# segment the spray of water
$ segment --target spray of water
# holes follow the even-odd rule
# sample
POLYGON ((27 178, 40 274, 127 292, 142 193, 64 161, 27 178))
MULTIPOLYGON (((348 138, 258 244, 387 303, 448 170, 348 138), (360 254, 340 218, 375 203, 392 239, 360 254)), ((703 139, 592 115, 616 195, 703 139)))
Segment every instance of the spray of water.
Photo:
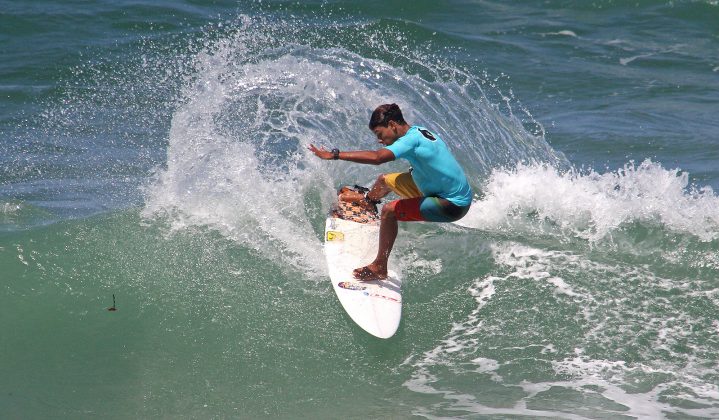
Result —
MULTIPOLYGON (((347 150, 374 149, 378 145, 366 126, 370 112, 380 103, 396 102, 403 107, 409 122, 428 126, 440 133, 460 159, 476 188, 493 167, 524 161, 561 165, 564 157, 554 152, 540 136, 530 133, 506 103, 494 105, 485 94, 486 81, 419 51, 396 50, 384 43, 391 28, 363 27, 365 44, 357 48, 362 54, 326 42, 327 28, 305 27, 294 22, 269 22, 242 16, 229 31, 192 57, 194 72, 185 81, 181 103, 172 117, 166 168, 159 172, 156 182, 147 189, 145 215, 170 214, 175 226, 209 225, 267 257, 308 272, 324 272, 318 231, 324 214, 338 186, 348 183, 368 184, 380 173, 377 168, 343 162, 319 161, 306 150, 310 143, 347 150)), ((406 168, 399 161, 381 170, 400 170, 406 168)), ((343 28, 337 28, 337 42, 341 44, 343 28)))
POLYGON ((545 165, 519 166, 515 169, 494 171, 487 181, 484 190, 485 195, 460 223, 467 226, 493 231, 511 230, 529 233, 546 233, 595 241, 610 238, 613 233, 634 223, 640 223, 646 226, 655 226, 684 235, 690 235, 707 242, 719 239, 719 199, 710 187, 699 188, 689 185, 688 174, 677 169, 667 170, 657 163, 647 160, 638 165, 631 163, 619 170, 602 174, 592 171, 583 174, 576 171, 563 173, 545 165))

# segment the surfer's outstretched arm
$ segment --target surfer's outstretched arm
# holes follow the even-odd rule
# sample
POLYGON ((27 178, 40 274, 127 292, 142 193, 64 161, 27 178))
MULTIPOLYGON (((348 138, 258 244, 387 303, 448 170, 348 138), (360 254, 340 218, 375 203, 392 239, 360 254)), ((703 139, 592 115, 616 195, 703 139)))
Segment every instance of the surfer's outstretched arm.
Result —
POLYGON ((337 151, 336 156, 334 152, 327 150, 323 147, 318 148, 312 144, 310 144, 309 149, 311 151, 317 156, 325 160, 342 160, 365 164, 377 165, 395 160, 394 154, 389 150, 384 148, 373 151, 344 151, 346 152, 337 151))

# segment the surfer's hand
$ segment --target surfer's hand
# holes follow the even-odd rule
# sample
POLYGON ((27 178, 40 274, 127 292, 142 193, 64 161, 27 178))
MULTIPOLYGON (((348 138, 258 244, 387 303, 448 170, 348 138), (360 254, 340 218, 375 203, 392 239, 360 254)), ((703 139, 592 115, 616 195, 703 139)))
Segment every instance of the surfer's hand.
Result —
POLYGON ((324 160, 329 160, 333 158, 332 152, 327 150, 323 147, 318 148, 312 144, 307 148, 317 156, 324 160))

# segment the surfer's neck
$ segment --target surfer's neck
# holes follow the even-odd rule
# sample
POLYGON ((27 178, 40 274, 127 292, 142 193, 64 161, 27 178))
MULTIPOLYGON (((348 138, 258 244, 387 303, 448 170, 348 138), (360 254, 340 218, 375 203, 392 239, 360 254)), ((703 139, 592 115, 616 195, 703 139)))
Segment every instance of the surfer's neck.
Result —
POLYGON ((398 138, 400 138, 404 136, 410 130, 411 126, 408 124, 404 124, 402 125, 397 125, 397 130, 398 138))

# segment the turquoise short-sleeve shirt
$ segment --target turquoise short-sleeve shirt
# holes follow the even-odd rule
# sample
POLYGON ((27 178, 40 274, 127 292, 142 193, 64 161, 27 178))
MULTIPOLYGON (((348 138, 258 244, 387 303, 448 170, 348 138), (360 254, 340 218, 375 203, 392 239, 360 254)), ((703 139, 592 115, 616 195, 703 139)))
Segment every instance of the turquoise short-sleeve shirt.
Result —
POLYGON ((401 158, 409 161, 413 169, 411 174, 415 183, 424 196, 443 198, 458 206, 466 206, 471 204, 473 193, 463 170, 452 154, 447 146, 438 135, 421 126, 412 126, 407 133, 385 148, 392 152, 396 159, 401 158))

